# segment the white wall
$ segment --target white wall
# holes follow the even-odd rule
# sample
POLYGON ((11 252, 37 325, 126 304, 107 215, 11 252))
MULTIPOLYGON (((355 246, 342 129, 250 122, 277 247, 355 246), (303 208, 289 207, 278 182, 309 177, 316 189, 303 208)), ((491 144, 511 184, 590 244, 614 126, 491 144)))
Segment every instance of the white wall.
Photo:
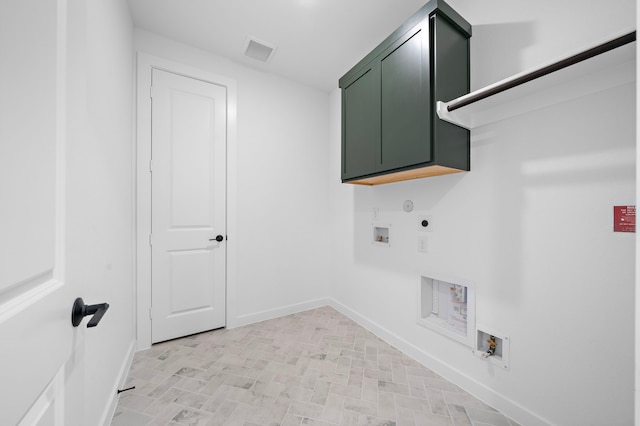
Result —
POLYGON ((77 424, 96 425, 110 420, 119 379, 125 372, 134 347, 134 324, 133 196, 133 64, 132 25, 125 0, 90 2, 70 0, 68 4, 69 40, 68 80, 67 201, 67 270, 69 282, 82 288, 82 294, 77 294, 88 304, 107 302, 110 307, 98 327, 85 330, 76 353, 77 362, 84 370, 84 413, 78 413, 77 424))
MULTIPOLYGON (((135 31, 135 49, 228 77, 238 81, 238 153, 229 169, 236 182, 235 235, 228 236, 236 254, 230 265, 237 271, 230 283, 229 326, 234 326, 289 312, 332 296, 334 304, 405 348, 419 359, 524 424, 630 424, 632 417, 634 235, 612 233, 612 205, 635 204, 634 90, 629 85, 475 130, 472 137, 472 172, 369 188, 340 184, 340 113, 339 92, 328 95, 143 31, 135 31), (416 325, 416 297, 420 274, 468 279, 477 285, 477 322, 512 338, 510 371, 501 371, 472 356, 468 348, 416 325), (388 250, 370 246, 371 209, 380 208, 380 220, 393 223, 393 247, 388 250), (430 212, 435 220, 427 254, 417 254, 413 219, 418 212, 430 212), (406 198, 415 201, 416 214, 403 213, 400 205, 406 198)), ((491 4, 451 0, 451 4, 473 23, 472 84, 475 88, 571 52, 634 26, 628 19, 633 1, 620 1, 605 14, 575 1, 543 4, 491 0, 491 4)))
MULTIPOLYGON (((638 267, 638 253, 640 253, 640 239, 636 238, 636 265, 635 320, 635 421, 634 425, 640 425, 640 362, 637 361, 640 359, 640 312, 637 307, 640 306, 640 275, 638 267)), ((640 199, 640 151, 638 148, 638 135, 637 126, 640 121, 640 103, 638 100, 640 97, 640 88, 636 84, 636 200, 640 199)), ((636 8, 636 29, 640 23, 640 9, 636 8)), ((640 52, 640 48, 636 42, 636 58, 640 52)), ((640 74, 640 69, 636 68, 636 82, 640 74)))
POLYGON ((231 327, 261 320, 322 304, 328 295, 327 280, 328 251, 327 247, 328 203, 327 182, 328 170, 328 94, 267 73, 249 68, 211 54, 141 30, 135 30, 136 50, 233 79, 237 82, 237 146, 231 147, 228 167, 233 203, 229 203, 228 280, 227 326, 231 327))
POLYGON ((472 0, 448 0, 450 5, 473 25, 473 36, 471 40, 472 73, 471 84, 473 90, 495 82, 524 70, 530 69, 565 57, 591 46, 608 40, 615 35, 620 35, 635 30, 635 0, 611 0, 604 5, 580 0, 538 0, 534 1, 486 0, 480 2, 472 0))
MULTIPOLYGON (((332 294, 337 306, 449 378, 523 424, 592 425, 627 425, 633 422, 633 372, 635 235, 612 233, 612 206, 635 204, 635 86, 627 85, 500 122, 472 131, 471 172, 368 188, 340 184, 340 98, 338 90, 331 94, 331 165, 330 192, 333 232, 342 237, 332 250, 332 294), (468 348, 416 324, 416 296, 421 273, 436 277, 457 277, 477 284, 477 323, 511 337, 511 369, 504 372, 473 356, 468 348), (380 221, 392 223, 392 248, 373 247, 370 243, 372 208, 380 209, 380 221), (429 253, 420 255, 416 249, 415 216, 421 211, 433 215, 434 230, 429 236, 429 253), (412 199, 416 208, 410 215, 402 211, 402 201, 412 199)), ((634 2, 625 1, 611 7, 597 29, 592 26, 602 11, 574 2, 556 2, 546 8, 537 1, 521 11, 523 4, 493 0, 482 16, 473 2, 451 2, 474 26, 472 49, 472 80, 477 87, 558 57, 566 50, 576 50, 634 23, 634 2), (570 32, 559 16, 575 23, 570 32), (482 25, 476 28, 473 13, 482 25), (524 36, 527 45, 518 44, 524 36)))

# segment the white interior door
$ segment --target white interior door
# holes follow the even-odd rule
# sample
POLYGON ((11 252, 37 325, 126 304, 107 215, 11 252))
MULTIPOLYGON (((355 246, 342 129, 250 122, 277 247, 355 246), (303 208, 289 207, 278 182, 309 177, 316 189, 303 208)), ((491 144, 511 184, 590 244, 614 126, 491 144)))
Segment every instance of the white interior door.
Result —
POLYGON ((65 257, 64 236, 65 214, 64 180, 65 100, 65 66, 66 2, 62 0, 19 0, 0 3, 0 132, 0 273, 0 425, 72 425, 76 408, 82 407, 81 392, 68 384, 70 376, 78 377, 74 346, 77 339, 83 337, 71 324, 71 308, 77 292, 65 281, 65 257))
POLYGON ((152 343, 225 326, 226 243, 226 88, 217 85, 160 70, 154 69, 152 73, 152 318, 152 343))

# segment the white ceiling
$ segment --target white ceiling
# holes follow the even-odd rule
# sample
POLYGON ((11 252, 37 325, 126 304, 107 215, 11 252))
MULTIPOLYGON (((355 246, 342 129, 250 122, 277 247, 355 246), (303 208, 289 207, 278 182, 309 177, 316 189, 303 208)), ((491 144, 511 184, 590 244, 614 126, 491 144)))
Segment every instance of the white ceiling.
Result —
MULTIPOLYGON (((429 0, 128 0, 135 26, 259 69, 276 74, 327 91, 335 90, 339 78, 429 0), (249 36, 278 47, 268 64, 243 56, 243 48, 249 36)), ((621 29, 631 30, 635 28, 635 0, 612 0, 613 7, 602 9, 594 5, 586 6, 584 0, 447 0, 448 4, 473 25, 473 36, 471 40, 472 90, 534 66, 562 58, 621 34, 621 29)))
POLYGON ((358 61, 423 5, 428 0, 128 0, 135 26, 214 53, 244 64, 328 91, 337 87, 337 80, 358 61), (276 45, 277 49, 269 63, 265 64, 244 56, 243 48, 249 36, 276 45))

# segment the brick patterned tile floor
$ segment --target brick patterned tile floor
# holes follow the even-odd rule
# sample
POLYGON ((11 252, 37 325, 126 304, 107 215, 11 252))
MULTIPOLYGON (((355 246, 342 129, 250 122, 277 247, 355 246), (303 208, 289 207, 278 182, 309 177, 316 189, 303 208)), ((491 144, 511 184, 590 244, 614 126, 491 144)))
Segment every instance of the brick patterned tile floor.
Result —
POLYGON ((136 353, 126 384, 136 388, 121 394, 111 426, 159 425, 190 426, 235 425, 245 426, 296 425, 386 425, 518 426, 514 422, 383 341, 331 307, 323 307, 229 330, 220 329, 153 345, 150 349, 136 353))

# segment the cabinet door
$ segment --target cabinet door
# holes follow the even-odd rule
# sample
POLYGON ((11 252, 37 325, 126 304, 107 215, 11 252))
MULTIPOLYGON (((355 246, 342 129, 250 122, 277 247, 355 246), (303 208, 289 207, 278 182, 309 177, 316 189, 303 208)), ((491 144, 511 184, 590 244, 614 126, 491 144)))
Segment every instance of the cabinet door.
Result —
POLYGON ((381 137, 379 156, 378 171, 384 171, 432 161, 432 148, 430 139, 432 114, 431 106, 429 38, 428 18, 387 49, 381 56, 380 70, 381 86, 381 137))
POLYGON ((342 180, 366 175, 376 172, 376 155, 380 140, 379 127, 380 114, 379 103, 379 73, 377 67, 367 67, 360 73, 354 77, 352 81, 343 88, 342 95, 343 116, 342 121, 342 180))

